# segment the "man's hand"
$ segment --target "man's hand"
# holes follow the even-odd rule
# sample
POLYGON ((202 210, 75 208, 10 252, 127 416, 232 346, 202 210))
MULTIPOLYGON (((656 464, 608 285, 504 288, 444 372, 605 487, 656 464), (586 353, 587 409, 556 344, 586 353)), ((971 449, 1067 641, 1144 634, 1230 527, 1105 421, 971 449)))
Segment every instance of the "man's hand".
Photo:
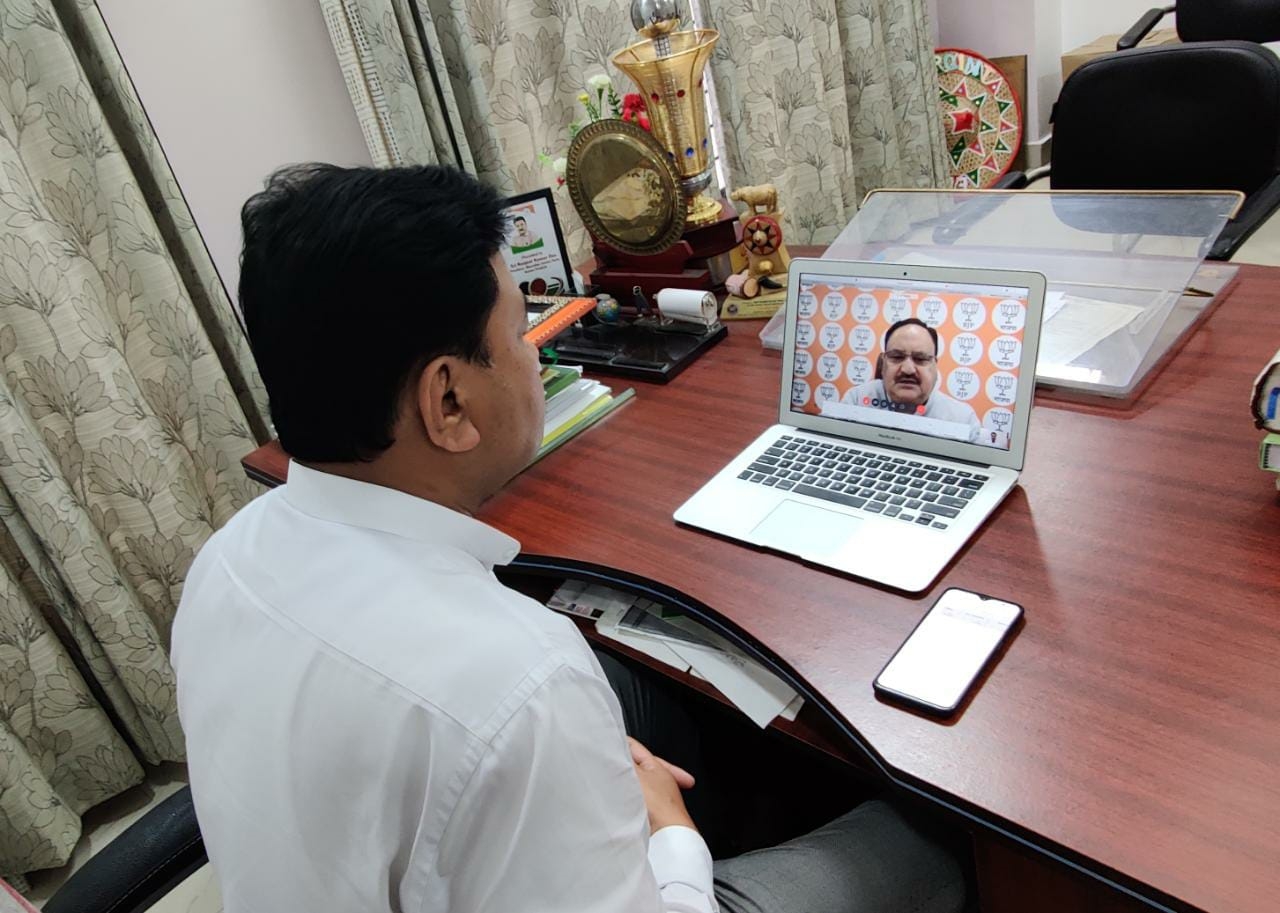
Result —
POLYGON ((651 833, 668 826, 677 825, 696 828, 687 811, 680 791, 694 786, 694 778, 681 768, 653 755, 644 745, 632 738, 627 737, 649 816, 651 833))

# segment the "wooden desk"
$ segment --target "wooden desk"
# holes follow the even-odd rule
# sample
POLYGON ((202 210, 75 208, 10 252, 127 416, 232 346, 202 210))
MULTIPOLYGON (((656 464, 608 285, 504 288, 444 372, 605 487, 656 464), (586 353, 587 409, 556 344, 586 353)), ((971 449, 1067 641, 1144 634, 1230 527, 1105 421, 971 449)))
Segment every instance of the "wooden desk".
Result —
MULTIPOLYGON (((915 598, 673 524, 672 512, 775 417, 780 361, 760 351, 757 322, 733 325, 730 336, 668 387, 642 385, 635 402, 530 469, 487 506, 482 518, 521 540, 526 565, 657 584, 661 591, 758 645, 837 717, 874 761, 904 787, 1171 909, 1258 913, 1280 907, 1280 510, 1271 476, 1255 468, 1259 434, 1246 417, 1251 379, 1280 342, 1280 270, 1245 266, 1236 287, 1131 408, 1102 408, 1038 398, 1023 481, 928 593, 915 598), (942 590, 952 585, 985 592, 1024 604, 1027 624, 970 704, 951 723, 934 722, 876 700, 871 679, 942 590)), ((284 458, 268 447, 246 462, 254 475, 279 480, 284 458)), ((1022 895, 1002 887, 1009 909, 1042 910, 1043 881, 1022 895)), ((978 852, 990 867, 1020 866, 998 840, 978 852)))

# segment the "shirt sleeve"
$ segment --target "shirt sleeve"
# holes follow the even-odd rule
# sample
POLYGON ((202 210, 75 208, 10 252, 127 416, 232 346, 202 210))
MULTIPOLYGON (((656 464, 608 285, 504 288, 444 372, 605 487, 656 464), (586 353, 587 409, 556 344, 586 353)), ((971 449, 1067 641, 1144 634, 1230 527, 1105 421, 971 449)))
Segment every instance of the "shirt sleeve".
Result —
POLYGON ((698 832, 686 827, 665 827, 649 838, 647 812, 624 735, 610 707, 609 684, 586 670, 560 665, 525 699, 493 738, 460 796, 440 844, 439 865, 449 885, 450 910, 459 913, 586 913, 716 913, 710 853, 698 832))

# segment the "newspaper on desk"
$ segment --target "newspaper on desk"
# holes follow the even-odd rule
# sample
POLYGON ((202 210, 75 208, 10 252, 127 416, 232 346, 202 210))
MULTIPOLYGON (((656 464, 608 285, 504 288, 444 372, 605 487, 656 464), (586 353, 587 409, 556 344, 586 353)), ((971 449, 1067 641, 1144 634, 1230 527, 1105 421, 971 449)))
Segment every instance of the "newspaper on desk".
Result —
POLYGON ((715 633, 651 600, 607 587, 578 581, 568 581, 560 587, 548 602, 550 608, 593 620, 598 633, 634 649, 677 670, 695 675, 709 682, 759 727, 766 727, 777 715, 793 721, 803 702, 801 697, 769 670, 715 633))

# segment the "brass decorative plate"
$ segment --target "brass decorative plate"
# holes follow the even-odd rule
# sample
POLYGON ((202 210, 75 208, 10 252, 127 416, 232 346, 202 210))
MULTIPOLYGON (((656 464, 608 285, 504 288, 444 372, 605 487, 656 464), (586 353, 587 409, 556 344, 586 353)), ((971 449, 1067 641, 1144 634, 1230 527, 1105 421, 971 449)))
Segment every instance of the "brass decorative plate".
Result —
POLYGON ((681 236, 686 226, 687 202, 680 188, 678 175, 666 152, 653 136, 635 124, 612 118, 589 123, 575 136, 567 155, 566 182, 574 207, 592 235, 620 251, 640 255, 657 254, 672 246, 681 236))

